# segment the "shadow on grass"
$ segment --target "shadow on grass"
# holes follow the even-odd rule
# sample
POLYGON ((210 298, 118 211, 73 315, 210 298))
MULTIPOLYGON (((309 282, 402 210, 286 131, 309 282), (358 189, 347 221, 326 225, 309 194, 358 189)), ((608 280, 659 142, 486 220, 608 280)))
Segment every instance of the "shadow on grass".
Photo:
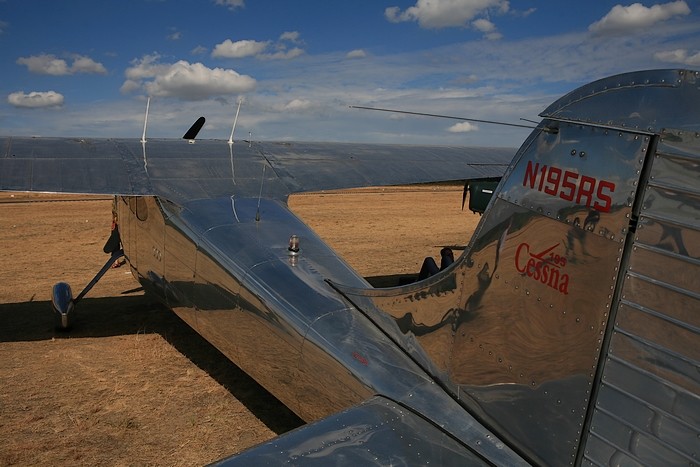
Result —
POLYGON ((0 342, 12 342, 49 340, 53 338, 72 338, 103 337, 144 333, 158 333, 175 348, 224 387, 275 433, 280 434, 302 425, 303 421, 179 318, 176 314, 144 295, 83 299, 72 317, 73 327, 70 332, 56 331, 57 320, 49 301, 0 304, 0 342))

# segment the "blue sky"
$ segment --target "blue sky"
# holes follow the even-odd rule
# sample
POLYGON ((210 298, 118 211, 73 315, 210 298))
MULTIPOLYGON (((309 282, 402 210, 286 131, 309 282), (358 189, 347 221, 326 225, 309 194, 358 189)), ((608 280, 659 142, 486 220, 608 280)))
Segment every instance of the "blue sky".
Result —
POLYGON ((442 0, 306 0, 186 0, 70 1, 0 0, 0 135, 116 137, 141 137, 146 96, 152 96, 148 134, 152 137, 180 137, 200 114, 208 119, 200 137, 227 139, 239 100, 243 102, 235 137, 273 140, 350 141, 425 144, 519 146, 529 131, 494 126, 349 109, 348 105, 362 105, 519 123, 519 118, 534 119, 554 99, 587 82, 612 74, 641 69, 678 67, 700 69, 700 4, 696 1, 621 3, 614 1, 442 0))

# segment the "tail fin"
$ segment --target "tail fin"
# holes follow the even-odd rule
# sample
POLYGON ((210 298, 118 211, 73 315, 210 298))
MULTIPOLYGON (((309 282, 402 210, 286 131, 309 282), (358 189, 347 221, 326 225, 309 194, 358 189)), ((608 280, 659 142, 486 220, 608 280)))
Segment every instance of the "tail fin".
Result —
POLYGON ((521 148, 482 219, 466 253, 450 268, 420 283, 389 290, 342 290, 502 439, 533 462, 553 465, 626 463, 685 463, 697 461, 700 405, 700 280, 700 76, 697 72, 665 70, 620 75, 593 83, 562 97, 542 114, 544 119, 521 148))

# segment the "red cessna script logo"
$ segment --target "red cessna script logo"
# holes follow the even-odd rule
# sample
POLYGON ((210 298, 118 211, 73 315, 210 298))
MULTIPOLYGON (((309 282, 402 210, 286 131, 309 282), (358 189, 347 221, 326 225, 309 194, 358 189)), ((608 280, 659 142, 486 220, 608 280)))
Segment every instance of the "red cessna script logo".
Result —
POLYGON ((575 201, 576 204, 583 205, 601 212, 610 212, 612 201, 610 194, 614 192, 616 187, 615 183, 605 180, 600 180, 568 170, 563 170, 557 167, 536 163, 528 161, 523 181, 523 185, 552 196, 556 196, 567 201, 575 201))
POLYGON ((566 267, 567 262, 566 258, 552 252, 559 244, 557 243, 550 247, 539 253, 532 253, 529 243, 521 243, 517 249, 515 257, 515 265, 518 272, 544 284, 562 294, 568 295, 569 275, 562 270, 566 267))

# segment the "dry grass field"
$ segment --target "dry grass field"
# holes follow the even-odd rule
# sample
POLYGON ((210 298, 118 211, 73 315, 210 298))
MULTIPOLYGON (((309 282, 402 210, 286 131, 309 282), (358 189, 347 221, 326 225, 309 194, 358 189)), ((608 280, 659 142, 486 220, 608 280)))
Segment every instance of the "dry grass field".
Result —
MULTIPOLYGON (((144 295, 126 267, 111 269, 79 305, 74 330, 69 333, 57 333, 49 301, 51 286, 58 281, 70 282, 76 295, 106 260, 102 248, 110 229, 111 199, 80 198, 16 194, 0 194, 0 440, 0 465, 201 465, 240 451, 300 425, 301 421, 173 314, 144 295)), ((438 256, 439 245, 466 244, 479 218, 461 210, 461 187, 450 186, 431 187, 371 189, 297 196, 290 201, 291 207, 359 271, 366 276, 417 272, 425 255, 438 256)))

